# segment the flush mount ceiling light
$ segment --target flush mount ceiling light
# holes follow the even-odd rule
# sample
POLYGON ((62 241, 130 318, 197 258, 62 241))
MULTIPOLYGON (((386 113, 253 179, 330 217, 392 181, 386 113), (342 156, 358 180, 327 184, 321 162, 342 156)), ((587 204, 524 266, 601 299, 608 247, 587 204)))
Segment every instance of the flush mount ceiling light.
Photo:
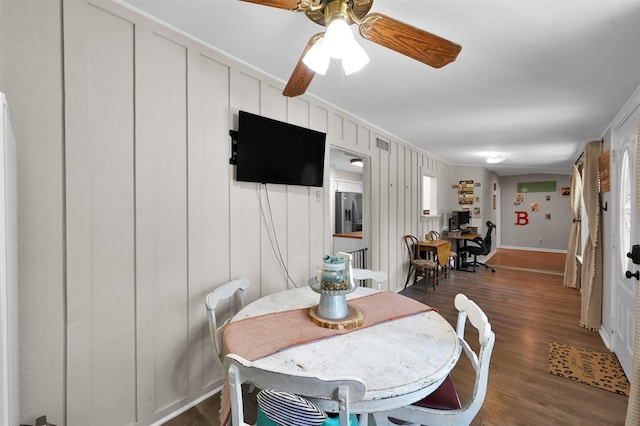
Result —
POLYGON ((302 60, 304 64, 318 74, 325 75, 328 69, 331 58, 341 59, 343 68, 345 75, 351 74, 361 69, 369 62, 369 58, 364 50, 356 41, 347 21, 348 19, 348 6, 346 2, 335 1, 326 5, 325 24, 327 28, 323 36, 317 38, 302 60))
POLYGON ((353 166, 359 167, 363 167, 363 160, 358 158, 354 159, 351 159, 350 161, 353 166))
POLYGON ((494 156, 486 158, 486 162, 490 164, 495 164, 500 163, 506 160, 506 157, 502 156, 494 156))

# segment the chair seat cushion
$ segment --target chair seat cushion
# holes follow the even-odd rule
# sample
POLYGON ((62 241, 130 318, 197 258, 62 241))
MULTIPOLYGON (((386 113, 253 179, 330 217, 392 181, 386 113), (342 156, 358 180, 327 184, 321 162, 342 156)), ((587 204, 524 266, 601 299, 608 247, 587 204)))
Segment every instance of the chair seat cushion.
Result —
POLYGON ((316 406, 304 398, 297 395, 282 391, 273 389, 264 389, 257 394, 258 409, 258 426, 271 426, 270 420, 281 426, 303 426, 322 425, 327 417, 325 413, 316 406))
POLYGON ((413 404, 421 407, 445 410, 452 410, 461 408, 460 400, 450 375, 448 375, 444 382, 431 394, 419 401, 413 404))
MULTIPOLYGON (((339 422, 340 420, 338 416, 331 417, 331 415, 330 414, 324 422, 322 426, 339 426, 339 422)), ((349 426, 359 426, 359 423, 356 415, 352 413, 352 414, 349 415, 349 426)))
POLYGON ((419 268, 427 268, 425 269, 431 268, 435 268, 437 264, 433 261, 424 259, 415 259, 411 261, 412 265, 413 265, 419 268))

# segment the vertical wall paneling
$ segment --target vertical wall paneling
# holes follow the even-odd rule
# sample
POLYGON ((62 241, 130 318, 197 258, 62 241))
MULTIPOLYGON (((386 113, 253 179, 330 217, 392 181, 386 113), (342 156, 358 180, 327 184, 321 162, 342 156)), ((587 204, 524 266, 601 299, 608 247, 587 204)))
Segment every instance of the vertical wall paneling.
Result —
MULTIPOLYGON (((369 172, 370 179, 368 183, 370 187, 370 197, 371 207, 370 209, 371 213, 368 225, 369 233, 371 238, 370 243, 371 248, 376 247, 377 249, 381 247, 381 238, 382 228, 388 225, 381 222, 381 209, 380 197, 381 193, 380 184, 380 152, 377 150, 371 152, 369 172)), ((372 249, 368 254, 371 261, 371 268, 377 269, 380 262, 378 249, 374 252, 372 249)))
POLYGON ((416 230, 412 220, 412 201, 411 197, 412 169, 412 152, 409 148, 405 148, 404 153, 404 180, 403 184, 404 196, 404 206, 405 228, 405 234, 415 234, 416 230))
POLYGON ((398 273, 403 260, 402 253, 401 239, 402 235, 398 231, 398 177, 398 143, 390 143, 390 151, 388 155, 389 171, 389 179, 386 183, 389 201, 389 224, 388 261, 388 280, 389 290, 393 291, 401 282, 401 274, 398 273))
MULTIPOLYGON (((406 215, 407 210, 406 205, 406 187, 405 183, 406 179, 406 156, 407 148, 403 145, 398 145, 397 152, 398 152, 397 159, 398 173, 397 196, 398 198, 397 203, 398 213, 397 211, 398 235, 401 237, 411 232, 410 231, 407 226, 408 223, 406 215)), ((408 271, 408 264, 406 261, 406 250, 402 241, 401 244, 403 256, 400 258, 403 259, 402 266, 399 270, 402 279, 401 281, 404 286, 406 275, 408 271)))
POLYGON ((341 115, 331 112, 329 116, 328 138, 334 144, 342 145, 341 143, 344 139, 344 119, 341 115))
POLYGON ((374 150, 379 158, 379 179, 375 184, 379 191, 379 208, 380 212, 379 217, 381 231, 380 234, 380 250, 378 251, 379 261, 375 268, 384 271, 389 271, 389 259, 387 254, 390 250, 390 243, 389 239, 391 223, 390 218, 390 211, 392 207, 389 202, 389 190, 388 183, 390 179, 389 160, 389 152, 375 148, 374 150))
POLYGON ((214 363, 209 343, 204 304, 204 295, 229 279, 229 175, 230 139, 228 131, 229 115, 229 74, 228 67, 203 54, 196 49, 190 49, 188 56, 188 156, 189 268, 189 372, 190 394, 199 397, 199 389, 209 390, 222 382, 214 363))
POLYGON ((314 104, 310 111, 310 126, 312 129, 327 133, 329 128, 329 113, 328 109, 322 107, 314 104))
POLYGON ((68 268, 67 289, 68 319, 68 424, 94 424, 107 416, 118 424, 134 423, 135 419, 135 301, 133 193, 133 28, 130 23, 83 3, 65 4, 65 40, 71 44, 65 63, 67 126, 66 142, 67 164, 67 237, 68 268))
POLYGON ((287 98, 282 95, 282 88, 262 82, 260 86, 260 115, 275 119, 281 121, 287 121, 287 98))
POLYGON ((420 209, 419 204, 419 179, 418 175, 421 168, 419 165, 422 163, 422 155, 416 151, 412 150, 411 158, 410 185, 409 183, 411 201, 410 205, 411 213, 412 232, 419 238, 420 234, 418 227, 420 222, 418 214, 420 209))
POLYGON ((345 146, 353 148, 358 144, 358 125, 354 122, 350 120, 344 120, 343 139, 345 146))
MULTIPOLYGON (((301 99, 298 96, 293 98, 286 98, 287 102, 287 120, 289 123, 304 127, 313 128, 311 125, 311 105, 307 100, 301 99)), ((284 98, 279 92, 278 94, 280 98, 284 98)))
MULTIPOLYGON (((90 263, 90 191, 88 176, 90 167, 91 147, 83 141, 88 140, 88 88, 86 63, 88 54, 87 37, 87 5, 80 2, 64 3, 64 42, 67 47, 64 51, 64 72, 66 83, 65 92, 65 141, 66 205, 67 275, 66 279, 67 295, 67 386, 66 391, 68 424, 88 424, 92 423, 91 410, 91 394, 86 390, 91 388, 91 372, 92 368, 91 349, 91 285, 87 285, 91 278, 90 263)), ((21 341, 21 351, 29 347, 21 341)), ((21 391, 23 391, 24 382, 21 380, 21 391)))
POLYGON ((141 360, 154 360, 139 363, 139 400, 142 416, 152 416, 177 408, 188 395, 188 373, 186 351, 188 344, 188 314, 187 225, 186 56, 185 47, 146 29, 136 27, 136 244, 138 291, 138 354, 141 360))
MULTIPOLYGON (((330 193, 329 174, 329 150, 330 144, 328 136, 325 143, 325 156, 323 184, 323 188, 316 188, 313 193, 310 210, 311 222, 319 224, 317 229, 314 234, 310 250, 309 270, 313 273, 318 263, 317 259, 321 259, 326 254, 328 254, 332 244, 331 225, 331 214, 327 214, 330 204, 330 198, 333 194, 330 193)), ((317 105, 310 105, 310 128, 316 130, 327 133, 329 125, 329 113, 327 109, 317 105)))
POLYGON ((109 416, 117 425, 135 421, 135 307, 134 174, 133 69, 133 27, 131 23, 94 7, 89 7, 88 26, 88 124, 89 137, 84 143, 90 144, 89 175, 85 177, 90 181, 90 221, 91 309, 92 365, 91 374, 92 416, 94 424, 109 416))
POLYGON ((264 216, 260 215, 260 222, 261 294, 264 295, 287 289, 287 277, 282 265, 288 269, 288 255, 289 251, 288 238, 288 187, 284 185, 267 184, 260 186, 260 194, 264 216))
MULTIPOLYGON (((371 194, 374 189, 371 184, 372 180, 372 176, 373 166, 363 168, 362 178, 363 208, 363 246, 369 248, 368 253, 368 262, 372 262, 373 250, 372 251, 371 229, 374 224, 372 219, 373 211, 372 197, 371 194)), ((372 132, 370 128, 360 124, 357 129, 357 144, 356 151, 363 154, 363 157, 373 158, 376 154, 370 149, 372 136, 372 132)))
MULTIPOLYGON (((261 220, 255 183, 235 182, 235 171, 233 166, 229 166, 230 174, 230 184, 229 205, 230 243, 229 247, 230 257, 230 272, 231 278, 246 276, 250 279, 251 285, 248 291, 248 302, 261 297, 261 257, 261 242, 256 240, 261 239, 261 220)), ((233 128, 237 130, 237 116, 240 109, 256 114, 260 114, 260 81, 250 75, 231 69, 230 76, 230 111, 232 115, 233 128)))
MULTIPOLYGON (((310 221, 310 217, 309 188, 300 186, 287 186, 287 224, 288 258, 287 258, 289 274, 298 287, 305 286, 308 279, 311 275, 309 269, 310 259, 309 255, 310 251, 311 239, 310 231, 313 226, 320 227, 320 223, 314 225, 310 221), (299 232, 293 231, 299 228, 299 232)), ((316 259, 318 265, 320 259, 316 259)))

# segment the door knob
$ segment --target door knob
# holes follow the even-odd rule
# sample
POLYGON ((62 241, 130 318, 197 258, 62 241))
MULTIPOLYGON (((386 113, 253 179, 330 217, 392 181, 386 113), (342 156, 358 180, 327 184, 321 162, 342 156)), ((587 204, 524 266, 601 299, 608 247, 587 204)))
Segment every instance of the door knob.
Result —
POLYGON ((638 280, 640 280, 640 271, 636 271, 635 273, 631 273, 630 271, 626 271, 625 276, 629 279, 633 277, 634 277, 638 280))
POLYGON ((632 247, 632 251, 628 253, 627 252, 627 257, 631 259, 634 264, 640 264, 640 245, 633 245, 632 247))

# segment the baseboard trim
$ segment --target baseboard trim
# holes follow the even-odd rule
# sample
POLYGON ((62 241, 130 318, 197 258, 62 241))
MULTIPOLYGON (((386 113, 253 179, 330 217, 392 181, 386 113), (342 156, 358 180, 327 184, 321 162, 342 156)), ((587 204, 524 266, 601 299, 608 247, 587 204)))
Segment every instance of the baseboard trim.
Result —
POLYGON ((545 252, 562 253, 567 253, 567 249, 554 249, 544 248, 530 247, 508 246, 504 246, 504 245, 499 248, 516 250, 533 251, 545 252))
POLYGON ((150 426, 160 426, 183 413, 207 399, 218 393, 222 390, 222 386, 220 386, 205 394, 186 405, 173 412, 159 420, 151 424, 150 426))
POLYGON ((611 337, 607 331, 607 329, 606 331, 602 325, 601 326, 599 332, 599 334, 605 345, 611 352, 612 348, 611 337))

